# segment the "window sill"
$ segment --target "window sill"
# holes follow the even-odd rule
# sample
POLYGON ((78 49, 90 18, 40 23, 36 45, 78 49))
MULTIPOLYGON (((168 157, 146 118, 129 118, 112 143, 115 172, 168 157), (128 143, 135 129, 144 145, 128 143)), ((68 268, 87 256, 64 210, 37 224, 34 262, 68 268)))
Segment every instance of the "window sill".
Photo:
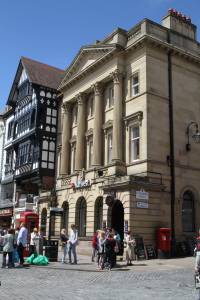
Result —
POLYGON ((77 128, 77 124, 72 124, 72 129, 77 128))
POLYGON ((139 93, 136 95, 128 97, 125 101, 126 102, 128 102, 138 98, 139 97, 147 93, 145 92, 141 93, 139 93))
POLYGON ((87 119, 87 121, 93 120, 94 118, 94 114, 93 116, 89 116, 87 119))
POLYGON ((132 161, 134 162, 129 162, 127 165, 127 167, 129 167, 143 163, 147 162, 147 160, 144 160, 138 159, 136 160, 132 161))
POLYGON ((106 111, 104 112, 108 112, 113 110, 114 106, 111 107, 104 110, 106 111))

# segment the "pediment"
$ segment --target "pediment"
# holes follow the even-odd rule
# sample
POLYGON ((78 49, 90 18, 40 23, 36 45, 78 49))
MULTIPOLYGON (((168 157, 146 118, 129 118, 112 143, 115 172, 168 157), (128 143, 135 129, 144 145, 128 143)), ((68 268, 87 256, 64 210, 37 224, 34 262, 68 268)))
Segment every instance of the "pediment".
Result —
POLYGON ((99 62, 114 51, 116 50, 116 46, 114 45, 93 45, 95 46, 90 46, 81 48, 79 52, 75 58, 72 63, 66 71, 64 78, 59 88, 61 88, 77 76, 81 74, 86 70, 90 69, 91 66, 93 66, 99 62))

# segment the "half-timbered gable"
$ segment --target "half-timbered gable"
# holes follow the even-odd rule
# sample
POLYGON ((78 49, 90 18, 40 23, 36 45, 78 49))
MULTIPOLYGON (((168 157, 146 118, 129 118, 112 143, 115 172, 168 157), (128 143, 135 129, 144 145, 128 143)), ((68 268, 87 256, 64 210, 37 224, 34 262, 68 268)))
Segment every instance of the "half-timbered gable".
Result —
MULTIPOLYGON (((23 186, 28 182, 37 185, 38 187, 43 185, 43 181, 53 182, 55 170, 55 156, 56 142, 58 97, 57 88, 63 77, 64 71, 30 59, 22 57, 20 61, 12 87, 10 93, 7 104, 13 107, 14 112, 13 131, 13 140, 12 145, 16 158, 15 171, 14 175, 19 189, 23 190, 23 186)), ((28 192, 32 191, 31 187, 28 192)))

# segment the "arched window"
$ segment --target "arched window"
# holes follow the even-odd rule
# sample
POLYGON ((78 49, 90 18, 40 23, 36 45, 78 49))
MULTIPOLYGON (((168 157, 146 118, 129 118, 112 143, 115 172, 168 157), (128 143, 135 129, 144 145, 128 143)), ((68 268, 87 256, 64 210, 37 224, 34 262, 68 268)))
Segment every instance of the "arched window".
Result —
POLYGON ((65 228, 68 233, 68 225, 69 209, 69 205, 67 201, 66 201, 62 203, 64 204, 62 206, 63 210, 63 215, 61 221, 61 229, 65 228))
POLYGON ((46 236, 46 232, 47 220, 47 209, 45 208, 43 208, 41 214, 41 222, 40 229, 42 236, 46 236))
POLYGON ((87 206, 86 201, 84 197, 80 197, 77 202, 76 207, 76 221, 75 221, 77 229, 78 229, 78 233, 80 237, 85 237, 86 235, 86 218, 87 206))
POLYGON ((183 232, 194 232, 195 230, 195 213, 194 200, 194 196, 192 192, 188 190, 183 195, 182 213, 182 224, 183 232))
POLYGON ((94 221, 94 231, 96 231, 98 229, 102 229, 103 217, 103 197, 98 197, 95 202, 95 206, 94 221))

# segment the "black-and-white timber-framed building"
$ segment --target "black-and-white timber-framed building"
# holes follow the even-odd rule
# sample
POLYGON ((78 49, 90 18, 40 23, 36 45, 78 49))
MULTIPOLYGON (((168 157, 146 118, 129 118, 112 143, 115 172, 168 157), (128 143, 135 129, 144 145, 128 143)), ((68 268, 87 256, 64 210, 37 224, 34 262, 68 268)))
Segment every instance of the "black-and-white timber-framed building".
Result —
POLYGON ((29 210, 34 204, 34 197, 38 197, 40 190, 49 190, 53 189, 54 183, 56 146, 57 124, 57 111, 59 99, 57 89, 63 77, 64 71, 59 69, 33 60, 28 58, 22 57, 20 60, 14 80, 10 92, 8 99, 7 104, 12 107, 14 116, 9 126, 8 134, 12 137, 12 141, 6 149, 6 154, 13 153, 12 160, 13 177, 15 184, 14 193, 16 194, 15 201, 16 211, 29 210))

